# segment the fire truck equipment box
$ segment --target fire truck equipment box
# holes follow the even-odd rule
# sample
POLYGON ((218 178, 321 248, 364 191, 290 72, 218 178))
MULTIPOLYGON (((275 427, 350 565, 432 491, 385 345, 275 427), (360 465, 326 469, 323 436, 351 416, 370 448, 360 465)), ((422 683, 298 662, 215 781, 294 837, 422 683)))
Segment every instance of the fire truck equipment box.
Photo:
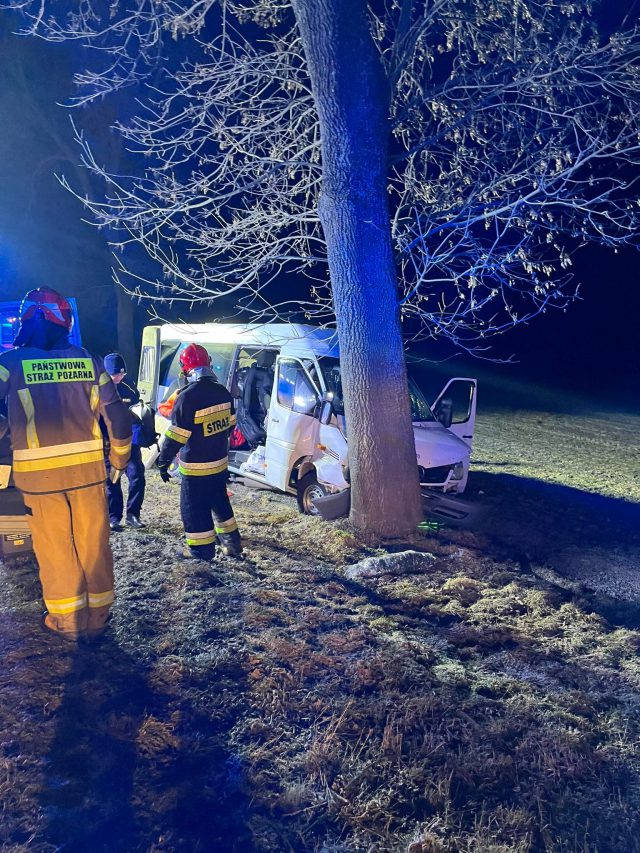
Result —
POLYGON ((13 488, 0 490, 0 558, 4 559, 32 551, 32 542, 30 530, 26 514, 26 509, 20 492, 13 488))

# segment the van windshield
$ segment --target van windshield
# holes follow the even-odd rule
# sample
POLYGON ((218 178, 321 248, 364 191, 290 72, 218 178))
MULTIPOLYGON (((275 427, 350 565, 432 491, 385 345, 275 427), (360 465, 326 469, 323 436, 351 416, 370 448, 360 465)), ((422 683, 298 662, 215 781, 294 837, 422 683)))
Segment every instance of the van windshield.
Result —
MULTIPOLYGON (((190 341, 180 342, 163 342, 162 347, 160 378, 160 384, 167 388, 177 381, 180 370, 179 358, 182 351, 189 345, 190 341)), ((232 363, 236 348, 235 344, 225 344, 203 343, 211 358, 211 366, 219 382, 227 386, 232 363)))
MULTIPOLYGON (((318 360, 327 391, 333 394, 333 405, 336 415, 344 415, 344 407, 341 377, 341 369, 339 360, 331 357, 323 357, 318 360)), ((436 420, 423 394, 412 378, 409 378, 408 383, 412 418, 412 422, 432 422, 436 420)))

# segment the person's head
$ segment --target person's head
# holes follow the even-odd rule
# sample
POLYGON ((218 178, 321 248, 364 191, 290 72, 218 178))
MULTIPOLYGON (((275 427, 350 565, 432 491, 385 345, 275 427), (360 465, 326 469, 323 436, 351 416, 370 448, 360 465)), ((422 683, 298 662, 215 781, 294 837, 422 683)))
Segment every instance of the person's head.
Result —
POLYGON ((50 338, 62 337, 69 334, 73 325, 73 312, 69 303, 61 294, 50 288, 40 288, 29 291, 23 298, 20 309, 20 327, 14 346, 23 346, 36 334, 38 329, 48 329, 43 335, 50 338))
POLYGON ((126 375, 126 364, 123 357, 120 353, 114 352, 105 356, 104 361, 105 370, 110 375, 113 382, 117 385, 126 375))
POLYGON ((179 359, 180 364, 183 374, 188 378, 193 372, 203 368, 209 368, 211 360, 208 352, 205 347, 195 343, 191 343, 184 348, 180 354, 179 359))

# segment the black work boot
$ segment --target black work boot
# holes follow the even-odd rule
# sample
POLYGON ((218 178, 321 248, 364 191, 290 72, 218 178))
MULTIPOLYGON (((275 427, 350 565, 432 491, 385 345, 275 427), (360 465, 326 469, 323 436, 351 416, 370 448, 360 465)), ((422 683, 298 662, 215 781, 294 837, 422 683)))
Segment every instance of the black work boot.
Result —
POLYGON ((58 639, 58 640, 71 646, 76 646, 82 635, 81 632, 62 631, 51 626, 47 621, 48 611, 45 610, 41 615, 40 620, 40 625, 43 632, 49 636, 52 636, 58 639))
POLYGON ((128 514, 126 518, 126 523, 128 527, 135 529, 140 529, 146 526, 138 517, 132 514, 128 514))
POLYGON ((237 530, 230 533, 222 533, 217 535, 217 539, 218 545, 222 553, 226 556, 237 557, 241 556, 243 551, 241 541, 240 533, 237 530))
POLYGON ((208 551, 198 553, 193 551, 188 547, 179 549, 175 554, 175 556, 178 560, 187 562, 194 561, 211 562, 215 552, 208 551))

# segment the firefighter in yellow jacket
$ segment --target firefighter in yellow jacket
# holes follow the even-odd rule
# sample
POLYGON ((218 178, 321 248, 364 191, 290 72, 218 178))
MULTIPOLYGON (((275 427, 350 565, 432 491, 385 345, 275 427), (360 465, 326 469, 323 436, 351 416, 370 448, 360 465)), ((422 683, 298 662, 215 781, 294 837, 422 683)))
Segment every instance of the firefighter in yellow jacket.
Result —
POLYGON ((13 453, 14 482, 23 495, 27 509, 46 607, 44 627, 71 637, 102 632, 114 597, 113 558, 109 543, 109 522, 105 491, 106 475, 99 419, 102 415, 109 432, 112 468, 124 470, 129 459, 131 443, 131 417, 99 358, 68 342, 73 320, 70 304, 52 289, 40 289, 27 293, 21 306, 21 324, 14 349, 0 355, 0 399, 6 398, 13 453))

